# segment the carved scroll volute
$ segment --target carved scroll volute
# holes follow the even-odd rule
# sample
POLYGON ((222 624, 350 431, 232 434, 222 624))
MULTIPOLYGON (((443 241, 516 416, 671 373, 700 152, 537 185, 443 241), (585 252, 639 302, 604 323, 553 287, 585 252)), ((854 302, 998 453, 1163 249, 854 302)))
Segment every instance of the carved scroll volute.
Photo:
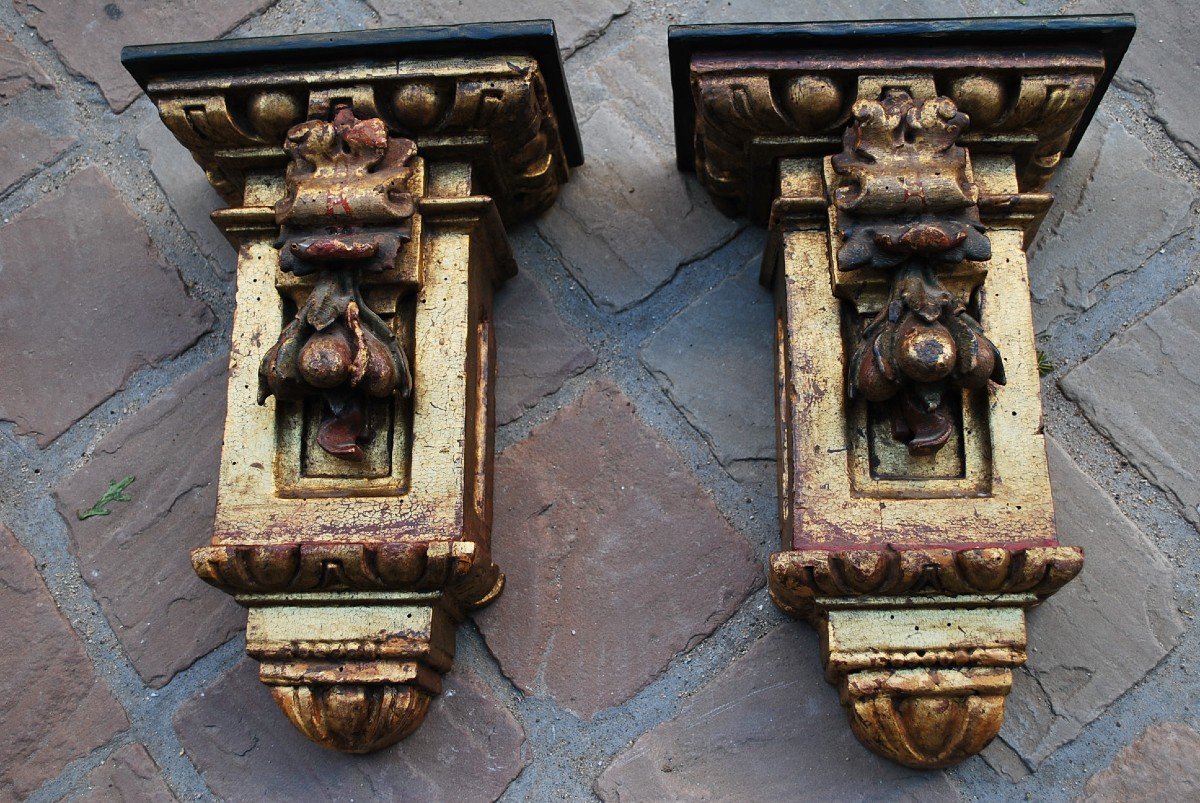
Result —
POLYGON ((550 23, 489 24, 484 54, 476 25, 127 49, 123 57, 169 126, 232 205, 212 216, 239 251, 224 443, 213 542, 191 553, 195 572, 248 608, 246 647, 276 702, 296 728, 324 747, 358 754, 388 747, 419 728, 453 664, 456 625, 472 610, 497 598, 505 583, 490 553, 494 378, 493 291, 517 270, 503 224, 543 210, 581 155, 550 23), (442 40, 438 57, 396 58, 433 38, 442 40), (514 50, 495 53, 507 39, 514 50))
POLYGON ((725 210, 770 226, 761 278, 776 293, 776 397, 781 550, 770 557, 769 588, 775 605, 818 629, 826 679, 837 688, 851 727, 865 747, 915 769, 947 767, 978 753, 999 733, 1015 669, 1026 661, 1025 612, 1069 582, 1083 568, 1082 550, 1057 544, 1041 420, 1040 391, 1025 251, 1052 199, 1039 189, 1079 137, 1134 30, 1131 17, 679 27, 669 34, 680 161, 725 210))

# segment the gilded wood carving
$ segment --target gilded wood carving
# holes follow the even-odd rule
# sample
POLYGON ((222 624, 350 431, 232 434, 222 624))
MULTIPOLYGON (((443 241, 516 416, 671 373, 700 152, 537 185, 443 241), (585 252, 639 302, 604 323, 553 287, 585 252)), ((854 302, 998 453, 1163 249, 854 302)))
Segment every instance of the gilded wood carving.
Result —
POLYGON ((212 217, 239 251, 226 426, 213 542, 191 555, 197 574, 248 607, 247 652, 260 662, 260 678, 295 727, 323 746, 361 754, 400 741, 420 725, 454 658, 456 623, 500 594, 504 580, 490 553, 494 381, 493 288, 516 271, 503 224, 549 207, 580 153, 550 23, 513 23, 134 48, 122 56, 176 135, 230 204, 212 217))
POLYGON ((298 277, 316 275, 306 300, 261 362, 259 385, 259 404, 273 395, 284 401, 300 401, 313 396, 321 398, 321 422, 315 441, 329 455, 361 463, 366 457, 363 447, 378 435, 370 425, 369 401, 410 396, 413 382, 408 358, 398 345, 395 331, 363 300, 361 273, 378 274, 395 267, 401 245, 410 241, 415 203, 407 187, 416 146, 411 140, 389 136, 385 122, 377 117, 359 121, 348 104, 337 104, 329 121, 311 120, 289 129, 284 147, 292 158, 285 178, 286 196, 276 204, 276 220, 281 225, 280 270, 298 277))
POLYGON ((847 386, 850 401, 860 396, 873 403, 887 402, 892 434, 914 455, 932 454, 947 444, 954 427, 945 396, 955 390, 983 388, 990 381, 1005 384, 1002 356, 967 310, 966 301, 950 293, 937 276, 937 264, 990 260, 992 248, 978 217, 978 194, 964 149, 955 143, 969 122, 948 97, 917 102, 905 90, 891 89, 879 99, 859 99, 852 110, 854 122, 847 127, 843 152, 829 160, 837 179, 833 192, 842 242, 837 257, 841 271, 871 267, 891 271, 891 288, 885 305, 865 327, 850 358, 847 386))
POLYGON ((1025 611, 1068 583, 1084 567, 1081 550, 1057 544, 1042 432, 1038 374, 1024 250, 1053 199, 1041 189, 1080 134, 1132 35, 1132 19, 1115 17, 676 28, 671 35, 679 157, 721 206, 769 225, 762 280, 775 291, 779 498, 782 549, 770 559, 769 586, 777 607, 818 627, 827 679, 837 687, 854 732, 867 747, 899 763, 920 768, 946 767, 977 753, 997 735, 1015 669, 1026 659, 1025 611))

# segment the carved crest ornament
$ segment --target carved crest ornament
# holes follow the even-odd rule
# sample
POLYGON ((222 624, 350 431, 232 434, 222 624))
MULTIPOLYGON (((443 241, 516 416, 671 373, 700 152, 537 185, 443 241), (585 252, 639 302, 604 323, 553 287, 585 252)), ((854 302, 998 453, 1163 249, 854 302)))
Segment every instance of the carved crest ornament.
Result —
POLYGON ((782 550, 771 557, 769 583, 775 605, 819 629, 827 680, 836 685, 854 731, 865 745, 896 762, 918 768, 948 767, 980 751, 998 734, 1014 670, 1026 661, 1025 611, 1070 581, 1083 567, 1082 550, 1057 544, 1042 432, 1038 374, 1024 250, 1053 199, 1041 190, 1062 158, 1073 150, 1134 33, 1132 16, 676 27, 669 33, 679 167, 693 172, 722 209, 768 225, 761 281, 775 293, 779 501, 782 550))
POLYGON ((494 382, 493 288, 516 271, 503 225, 545 210, 582 156, 551 22, 402 29, 126 48, 122 60, 229 204, 212 217, 239 251, 226 426, 213 542, 191 556, 198 575, 248 607, 247 652, 260 662, 260 677, 293 725, 322 746, 360 754, 403 740, 421 724, 453 661, 456 623, 501 593, 504 578, 490 557, 494 382))

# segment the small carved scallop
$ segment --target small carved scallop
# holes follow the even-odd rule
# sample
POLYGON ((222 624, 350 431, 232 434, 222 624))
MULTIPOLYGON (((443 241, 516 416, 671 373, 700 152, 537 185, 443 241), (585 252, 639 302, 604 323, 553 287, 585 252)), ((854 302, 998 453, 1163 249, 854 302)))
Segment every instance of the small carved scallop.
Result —
POLYGON ((255 133, 266 140, 274 142, 282 142, 288 130, 302 119, 304 110, 301 100, 291 93, 277 90, 267 90, 254 94, 247 107, 247 114, 255 133))
POLYGON ((990 127, 1000 119, 1006 107, 1006 92, 1000 81, 993 77, 982 75, 970 75, 961 77, 955 80, 951 89, 951 97, 960 110, 969 116, 972 128, 981 129, 990 127))
POLYGON ((800 130, 814 132, 823 130, 835 122, 843 106, 843 99, 840 87, 829 77, 817 75, 801 75, 790 78, 784 88, 782 99, 787 111, 796 125, 800 130))

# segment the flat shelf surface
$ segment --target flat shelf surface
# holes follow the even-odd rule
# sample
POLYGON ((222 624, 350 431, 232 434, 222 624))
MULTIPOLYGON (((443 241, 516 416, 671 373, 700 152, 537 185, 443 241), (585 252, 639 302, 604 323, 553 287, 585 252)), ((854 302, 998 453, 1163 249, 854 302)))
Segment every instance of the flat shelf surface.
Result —
POLYGON ((528 54, 539 62, 555 112, 568 163, 573 167, 583 164, 582 145, 564 73, 553 22, 548 19, 516 22, 394 28, 346 32, 229 39, 124 47, 121 56, 122 63, 144 90, 153 78, 228 70, 308 66, 328 63, 417 57, 507 54, 528 54))
POLYGON ((1066 152, 1071 156, 1106 90, 1137 28, 1133 14, 1115 15, 1047 16, 822 22, 814 23, 760 23, 670 26, 668 44, 673 95, 677 159, 680 170, 694 171, 694 141, 695 111, 689 78, 692 56, 699 54, 761 52, 843 51, 860 53, 865 50, 903 51, 934 47, 984 48, 988 47, 1073 48, 1084 46, 1097 47, 1104 55, 1106 69, 1066 152))

